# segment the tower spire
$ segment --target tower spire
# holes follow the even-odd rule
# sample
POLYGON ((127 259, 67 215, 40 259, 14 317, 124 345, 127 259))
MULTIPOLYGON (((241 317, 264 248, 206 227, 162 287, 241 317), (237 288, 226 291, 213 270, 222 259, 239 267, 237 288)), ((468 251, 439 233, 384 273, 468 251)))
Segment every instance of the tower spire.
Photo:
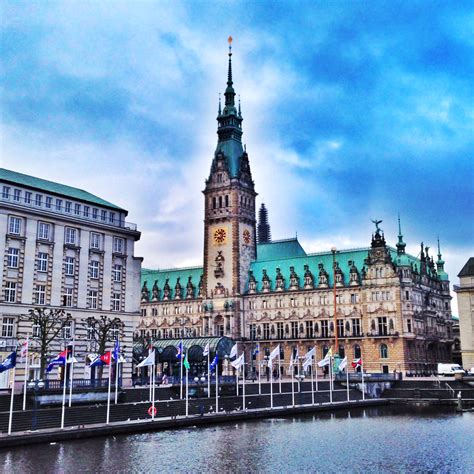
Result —
POLYGON ((398 214, 398 227, 399 231, 398 236, 398 242, 396 246, 397 248, 397 254, 400 255, 405 253, 405 250, 406 244, 403 240, 403 237, 401 229, 400 214, 398 214))
POLYGON ((233 40, 231 35, 228 39, 229 47, 229 51, 228 55, 229 57, 228 70, 228 74, 227 87, 225 93, 225 103, 226 107, 235 107, 235 92, 233 88, 232 71, 232 42, 233 40))

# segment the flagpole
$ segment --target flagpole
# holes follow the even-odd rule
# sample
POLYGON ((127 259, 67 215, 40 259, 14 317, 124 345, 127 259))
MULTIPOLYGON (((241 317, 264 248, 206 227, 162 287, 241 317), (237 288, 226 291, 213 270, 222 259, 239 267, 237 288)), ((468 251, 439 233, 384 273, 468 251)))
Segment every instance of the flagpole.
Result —
POLYGON ((11 392, 10 409, 9 418, 8 431, 8 435, 10 435, 11 434, 12 426, 13 406, 14 402, 14 391, 15 371, 16 371, 15 367, 13 367, 12 371, 12 379, 11 392))
POLYGON ((208 389, 208 397, 209 399, 211 395, 210 392, 210 349, 208 349, 208 371, 207 375, 208 389))
MULTIPOLYGON (((117 404, 118 400, 118 384, 119 376, 118 378, 119 372, 119 353, 116 354, 115 373, 115 404, 117 404)), ((154 377, 154 371, 153 373, 153 379, 154 377)), ((115 348, 114 351, 115 353, 115 348)))
POLYGON ((155 417, 155 360, 152 366, 152 378, 153 382, 152 397, 152 421, 154 421, 155 417))
POLYGON ((273 378, 272 376, 273 362, 270 368, 269 367, 270 373, 270 389, 271 405, 271 409, 273 409, 273 378))
POLYGON ((333 402, 332 385, 332 358, 330 355, 329 360, 329 382, 330 400, 330 404, 334 403, 333 402))
MULTIPOLYGON (((216 414, 218 414, 219 407, 218 389, 218 362, 217 360, 216 367, 216 378, 215 387, 216 391, 215 395, 216 401, 216 414)), ((217 348, 216 350, 216 356, 217 354, 217 348)))
POLYGON ((66 356, 64 364, 64 369, 63 390, 62 403, 61 424, 61 429, 64 429, 65 413, 65 402, 66 394, 67 374, 67 348, 66 350, 66 356))
POLYGON ((188 370, 186 367, 186 400, 185 404, 186 408, 186 417, 188 417, 189 408, 188 403, 188 370))
MULTIPOLYGON (((292 363, 290 363, 291 369, 291 373, 292 397, 292 406, 295 407, 295 401, 294 384, 294 369, 292 363)), ((293 353, 292 356, 293 358, 293 353)))
POLYGON ((281 365, 280 350, 279 348, 278 359, 278 365, 279 387, 279 393, 283 392, 282 391, 281 382, 281 365))
POLYGON ((316 346, 313 348, 315 349, 314 360, 315 374, 316 388, 316 392, 318 392, 318 367, 316 355, 316 346))
MULTIPOLYGON (((346 368, 345 366, 346 376, 346 381, 347 395, 347 399, 348 403, 350 401, 349 384, 349 367, 346 361, 346 368)), ((347 362, 347 358, 346 356, 346 360, 347 362)))
POLYGON ((73 378, 73 373, 74 363, 75 343, 75 336, 73 339, 72 351, 71 366, 70 381, 69 400, 68 406, 71 407, 72 402, 72 398, 73 378))
POLYGON ((312 405, 316 404, 315 403, 314 390, 314 371, 312 365, 312 364, 310 365, 311 371, 311 383, 312 401, 312 405))
POLYGON ((261 360, 259 360, 258 363, 259 370, 258 371, 258 379, 259 395, 261 395, 261 373, 262 367, 261 360))
POLYGON ((183 339, 181 339, 180 354, 180 398, 182 401, 183 397, 183 339))
POLYGON ((24 383, 23 404, 23 411, 27 410, 26 409, 26 405, 27 385, 28 375, 29 355, 29 334, 27 335, 26 346, 26 359, 25 366, 24 383))
POLYGON ((365 400, 365 389, 364 376, 363 359, 361 356, 361 367, 362 385, 362 399, 365 400))
POLYGON ((243 410, 246 411, 246 406, 245 389, 245 363, 244 360, 242 365, 243 379, 243 385, 242 389, 243 395, 243 410))
MULTIPOLYGON (((150 367, 149 382, 149 400, 151 403, 152 397, 152 377, 151 366, 148 367, 150 367)), ((149 356, 151 353, 151 349, 149 349, 149 356)))
POLYGON ((108 381, 108 386, 107 405, 107 413, 106 424, 109 424, 110 416, 110 402, 111 382, 111 368, 112 366, 110 358, 109 357, 109 362, 108 381))

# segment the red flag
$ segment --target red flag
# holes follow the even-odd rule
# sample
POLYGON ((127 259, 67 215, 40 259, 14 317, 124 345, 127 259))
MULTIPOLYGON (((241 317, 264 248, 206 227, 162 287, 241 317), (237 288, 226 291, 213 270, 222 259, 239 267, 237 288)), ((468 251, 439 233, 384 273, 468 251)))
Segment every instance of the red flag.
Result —
POLYGON ((358 359, 354 359, 351 364, 354 369, 357 368, 362 365, 362 359, 360 358, 358 359))
POLYGON ((100 360, 106 364, 106 365, 110 365, 111 360, 112 356, 112 352, 110 351, 109 351, 104 354, 100 356, 100 360))

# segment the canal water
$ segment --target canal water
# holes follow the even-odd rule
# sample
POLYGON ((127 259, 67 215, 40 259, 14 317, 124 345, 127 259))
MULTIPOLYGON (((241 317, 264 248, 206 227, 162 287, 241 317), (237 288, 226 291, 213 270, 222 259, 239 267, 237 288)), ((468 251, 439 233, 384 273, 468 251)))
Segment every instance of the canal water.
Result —
POLYGON ((457 413, 451 410, 436 408, 403 408, 390 406, 294 417, 224 424, 201 428, 191 428, 152 433, 119 436, 0 450, 0 468, 6 473, 141 473, 184 472, 238 473, 259 472, 284 473, 318 472, 423 473, 430 472, 451 473, 474 473, 474 413, 457 413))

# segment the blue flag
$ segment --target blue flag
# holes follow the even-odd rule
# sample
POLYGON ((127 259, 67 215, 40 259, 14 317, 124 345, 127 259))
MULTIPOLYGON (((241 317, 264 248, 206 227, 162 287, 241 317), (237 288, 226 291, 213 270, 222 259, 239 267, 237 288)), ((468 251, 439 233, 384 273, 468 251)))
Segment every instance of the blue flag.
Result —
POLYGON ((253 352, 253 356, 255 357, 260 351, 259 350, 259 346, 257 345, 253 352))
POLYGON ((116 360, 114 361, 119 361, 120 351, 120 347, 118 339, 115 342, 113 353, 113 358, 116 360))
POLYGON ((94 360, 90 363, 89 367, 96 367, 105 365, 105 364, 102 360, 101 355, 97 355, 94 360))
POLYGON ((61 353, 51 360, 47 367, 47 372, 51 372, 52 369, 56 366, 61 366, 65 364, 67 358, 68 352, 66 348, 65 350, 61 352, 61 353))
POLYGON ((214 370, 216 368, 218 361, 218 355, 216 352, 216 354, 209 366, 210 371, 214 370))
POLYGON ((0 365, 0 373, 11 369, 15 367, 16 365, 16 352, 12 352, 0 365))
POLYGON ((177 359, 181 359, 183 352, 183 343, 182 341, 178 344, 177 349, 177 356, 176 354, 177 359))

